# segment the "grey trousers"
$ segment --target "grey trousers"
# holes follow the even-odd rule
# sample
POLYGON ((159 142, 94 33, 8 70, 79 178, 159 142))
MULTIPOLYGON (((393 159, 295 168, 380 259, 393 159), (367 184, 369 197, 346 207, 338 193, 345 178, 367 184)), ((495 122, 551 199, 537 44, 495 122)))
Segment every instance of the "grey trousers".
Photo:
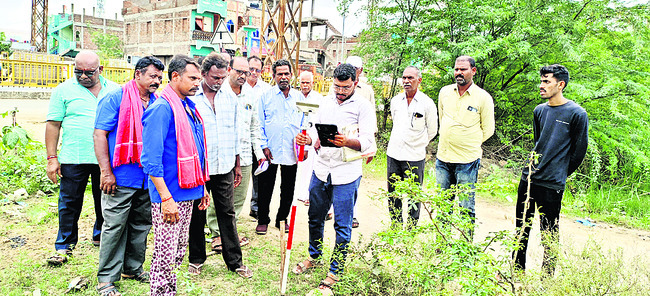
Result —
MULTIPOLYGON (((246 166, 241 166, 242 180, 240 185, 234 189, 234 204, 235 218, 237 219, 243 209, 243 206, 247 196, 249 186, 252 173, 252 165, 246 166)), ((213 238, 220 237, 220 233, 219 228, 217 221, 216 211, 214 207, 214 203, 210 203, 209 209, 207 212, 207 224, 211 232, 213 238)))
POLYGON ((102 228, 101 241, 99 255, 99 263, 97 276, 99 283, 120 281, 121 273, 129 275, 140 275, 143 271, 142 265, 145 259, 147 237, 152 225, 151 210, 151 203, 148 190, 118 186, 115 195, 102 194, 101 204, 104 221, 102 228))

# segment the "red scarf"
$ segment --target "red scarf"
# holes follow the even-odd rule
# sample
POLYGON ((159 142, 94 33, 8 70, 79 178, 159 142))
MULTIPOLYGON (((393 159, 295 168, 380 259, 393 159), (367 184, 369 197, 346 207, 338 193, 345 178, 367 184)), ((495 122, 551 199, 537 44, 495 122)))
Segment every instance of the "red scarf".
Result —
POLYGON ((113 167, 117 167, 124 164, 138 163, 141 167, 140 160, 142 152, 142 122, 143 108, 138 88, 135 80, 131 80, 123 86, 122 101, 121 101, 117 127, 113 160, 113 167))
MULTIPOLYGON (((160 97, 165 99, 170 105, 172 109, 174 117, 177 145, 177 154, 178 174, 179 184, 181 188, 194 188, 204 184, 209 179, 207 157, 202 170, 197 148, 194 139, 194 134, 188 121, 186 111, 179 97, 169 84, 162 91, 160 97)), ((204 150, 207 154, 207 147, 205 141, 205 131, 203 128, 204 150)), ((200 115, 197 110, 195 114, 199 121, 203 122, 200 115)))

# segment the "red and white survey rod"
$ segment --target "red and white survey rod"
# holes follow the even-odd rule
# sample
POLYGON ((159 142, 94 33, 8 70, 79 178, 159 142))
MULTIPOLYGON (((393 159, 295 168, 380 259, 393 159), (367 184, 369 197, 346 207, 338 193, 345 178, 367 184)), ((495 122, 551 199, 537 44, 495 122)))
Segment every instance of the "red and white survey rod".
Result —
POLYGON ((286 250, 284 262, 283 273, 281 287, 281 295, 285 295, 287 282, 288 271, 291 251, 295 224, 296 209, 298 208, 294 204, 291 209, 290 221, 289 228, 289 232, 287 240, 286 250))
MULTIPOLYGON (((304 154, 305 146, 303 145, 298 145, 300 146, 299 148, 298 161, 300 162, 304 161, 304 154)), ((302 129, 301 133, 303 134, 301 135, 306 135, 307 130, 306 129, 302 129)))

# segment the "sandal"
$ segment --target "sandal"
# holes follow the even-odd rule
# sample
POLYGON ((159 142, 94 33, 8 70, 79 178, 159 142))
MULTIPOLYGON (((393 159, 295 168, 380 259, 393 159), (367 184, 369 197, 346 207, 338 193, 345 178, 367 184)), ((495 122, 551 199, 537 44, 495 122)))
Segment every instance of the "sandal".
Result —
POLYGON ((242 247, 248 245, 250 242, 248 238, 246 237, 242 237, 239 239, 240 247, 242 247))
POLYGON ((189 263, 188 268, 188 273, 189 273, 196 276, 200 275, 202 271, 202 268, 203 264, 199 264, 189 263))
POLYGON ((253 274, 253 271, 248 268, 247 266, 243 265, 241 266, 235 270, 236 273, 243 278, 252 278, 253 274))
POLYGON ((359 223, 357 219, 358 218, 353 218, 352 227, 353 228, 357 228, 359 227, 359 223))
POLYGON ((316 268, 317 267, 322 264, 321 262, 316 260, 309 257, 309 258, 301 262, 297 263, 297 264, 292 270, 293 274, 299 275, 304 273, 310 269, 316 268))
POLYGON ((211 245, 212 251, 219 253, 222 252, 222 244, 221 237, 214 237, 212 240, 211 245))
POLYGON ((97 292, 102 296, 120 296, 122 295, 116 288, 113 283, 110 283, 106 285, 101 287, 97 287, 97 292))
POLYGON ((68 260, 68 256, 69 256, 73 253, 69 250, 66 249, 56 250, 56 254, 50 257, 46 260, 49 265, 54 266, 60 266, 67 262, 68 260))
POLYGON ((151 273, 144 271, 138 275, 132 275, 122 274, 122 279, 134 280, 143 283, 150 283, 150 274, 151 273))
POLYGON ((318 287, 318 289, 323 290, 331 290, 333 285, 335 284, 339 281, 339 277, 330 272, 329 271, 325 279, 321 281, 318 287))

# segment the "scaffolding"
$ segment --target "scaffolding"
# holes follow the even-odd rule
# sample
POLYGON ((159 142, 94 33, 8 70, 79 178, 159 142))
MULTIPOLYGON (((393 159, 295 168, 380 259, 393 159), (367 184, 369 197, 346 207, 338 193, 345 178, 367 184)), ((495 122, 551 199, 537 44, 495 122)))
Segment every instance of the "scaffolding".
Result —
POLYGON ((32 0, 31 30, 31 45, 35 47, 36 51, 41 52, 47 52, 47 40, 48 18, 48 0, 32 0))
POLYGON ((260 33, 260 48, 266 49, 267 55, 263 64, 270 64, 279 59, 288 59, 292 65, 293 73, 297 73, 299 61, 302 14, 303 0, 271 0, 271 6, 269 6, 269 0, 262 0, 262 27, 260 33), (286 39, 287 35, 296 39, 295 43, 291 47, 286 39), (271 40, 272 35, 275 35, 275 41, 270 47, 267 41, 271 40), (276 1, 278 3, 273 5, 276 1))

